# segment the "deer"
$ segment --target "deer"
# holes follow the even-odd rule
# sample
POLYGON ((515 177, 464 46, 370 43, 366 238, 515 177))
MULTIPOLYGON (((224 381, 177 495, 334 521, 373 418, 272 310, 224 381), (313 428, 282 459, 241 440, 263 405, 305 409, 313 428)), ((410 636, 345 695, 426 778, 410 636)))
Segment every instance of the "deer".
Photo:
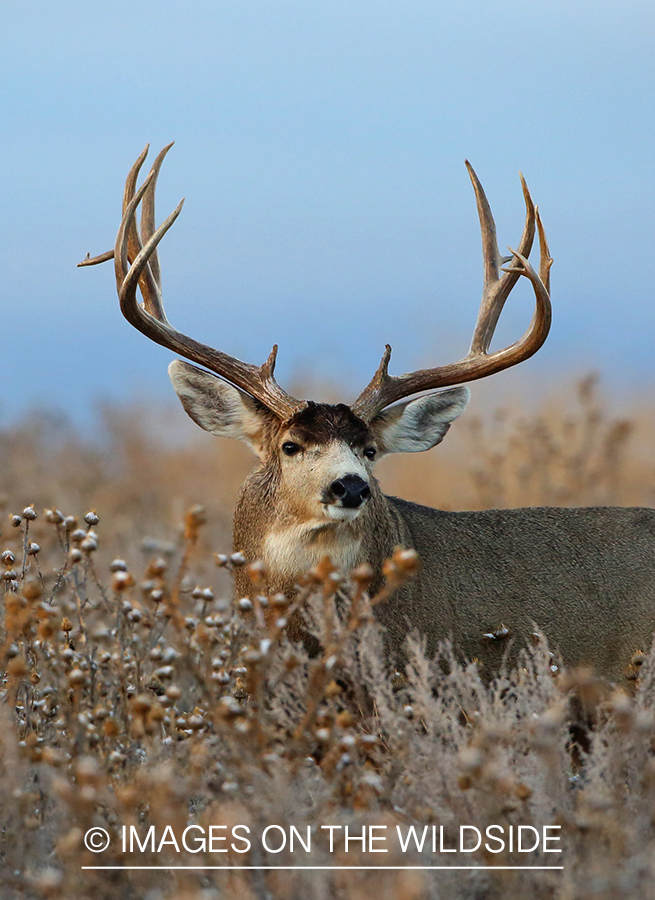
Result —
MULTIPOLYGON (((274 380, 277 344, 262 365, 246 363, 180 332, 169 323, 163 307, 158 245, 180 214, 184 199, 158 228, 155 224, 155 188, 169 145, 160 152, 139 188, 138 176, 149 149, 145 148, 127 174, 122 217, 114 249, 79 264, 93 265, 113 258, 121 312, 130 324, 154 342, 184 358, 170 363, 169 376, 185 411, 205 432, 246 442, 260 460, 241 488, 234 512, 233 545, 249 562, 262 561, 266 590, 293 595, 301 574, 327 556, 344 574, 365 563, 373 567, 373 590, 381 585, 383 563, 399 546, 418 553, 419 572, 374 609, 386 630, 388 652, 398 654, 412 630, 423 634, 429 652, 448 638, 461 658, 477 660, 482 677, 490 678, 507 658, 529 643, 537 623, 566 666, 592 666, 599 675, 617 685, 632 677, 652 641, 655 628, 655 511, 648 508, 526 508, 477 511, 443 511, 384 495, 373 473, 374 462, 388 453, 424 452, 438 445, 469 402, 467 383, 518 365, 536 353, 546 340, 551 324, 550 273, 552 262, 542 220, 521 174, 526 216, 520 243, 505 257, 500 254, 491 207, 474 169, 466 162, 475 195, 481 231, 484 279, 481 303, 469 353, 459 361, 398 376, 388 374, 391 348, 388 344, 375 375, 351 405, 297 400, 274 380), (531 283, 535 299, 534 315, 525 334, 510 346, 490 352, 492 338, 506 299, 522 277, 531 283), (540 250, 538 272, 528 261, 537 232, 540 250)), ((236 571, 236 597, 253 591, 243 568, 236 571)))

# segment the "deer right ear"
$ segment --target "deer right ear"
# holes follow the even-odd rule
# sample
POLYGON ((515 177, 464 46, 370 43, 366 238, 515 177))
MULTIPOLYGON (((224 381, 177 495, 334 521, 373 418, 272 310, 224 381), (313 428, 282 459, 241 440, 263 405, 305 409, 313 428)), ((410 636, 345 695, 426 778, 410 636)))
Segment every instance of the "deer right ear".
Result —
POLYGON ((210 373, 180 360, 175 360, 168 366, 168 372, 175 390, 186 412, 199 426, 209 433, 222 437, 244 440, 261 457, 263 446, 265 412, 252 397, 210 373))
POLYGON ((374 418, 370 427, 376 437, 379 450, 384 453, 425 451, 440 443, 452 423, 465 409, 470 397, 470 392, 467 387, 463 386, 426 395, 388 408, 374 418))

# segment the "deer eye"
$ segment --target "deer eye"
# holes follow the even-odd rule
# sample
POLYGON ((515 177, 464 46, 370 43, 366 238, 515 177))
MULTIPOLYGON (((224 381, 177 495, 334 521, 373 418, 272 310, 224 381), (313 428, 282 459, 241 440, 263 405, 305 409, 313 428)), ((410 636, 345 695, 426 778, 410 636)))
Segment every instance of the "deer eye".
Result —
POLYGON ((377 450, 373 447, 369 447, 364 450, 364 455, 367 459, 372 460, 375 458, 377 450))
POLYGON ((282 450, 286 456, 293 456, 302 450, 301 446, 291 441, 287 441, 282 444, 282 450))

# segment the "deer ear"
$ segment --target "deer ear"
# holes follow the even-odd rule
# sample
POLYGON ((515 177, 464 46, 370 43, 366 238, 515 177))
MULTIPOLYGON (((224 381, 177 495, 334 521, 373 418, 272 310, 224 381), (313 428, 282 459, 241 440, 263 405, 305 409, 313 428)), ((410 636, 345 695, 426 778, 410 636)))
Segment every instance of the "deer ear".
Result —
POLYGON ((168 372, 176 392, 187 414, 203 429, 217 436, 245 440, 258 455, 262 454, 267 411, 250 396, 212 374, 180 360, 175 360, 168 366, 168 372))
POLYGON ((465 387, 458 387, 446 391, 430 394, 389 408, 378 414, 373 420, 370 427, 374 434, 381 453, 414 452, 427 450, 440 443, 452 423, 465 409, 470 397, 470 391, 465 387))

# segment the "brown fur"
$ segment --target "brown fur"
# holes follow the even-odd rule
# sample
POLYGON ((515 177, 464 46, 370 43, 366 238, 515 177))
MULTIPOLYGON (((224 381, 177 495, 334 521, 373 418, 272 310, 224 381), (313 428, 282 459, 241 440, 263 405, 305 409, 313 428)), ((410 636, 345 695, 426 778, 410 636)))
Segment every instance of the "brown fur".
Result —
POLYGON ((304 409, 295 415, 286 425, 286 429, 292 439, 315 445, 325 445, 336 440, 345 442, 348 446, 363 448, 374 441, 372 432, 362 420, 345 404, 329 405, 309 401, 304 409))

